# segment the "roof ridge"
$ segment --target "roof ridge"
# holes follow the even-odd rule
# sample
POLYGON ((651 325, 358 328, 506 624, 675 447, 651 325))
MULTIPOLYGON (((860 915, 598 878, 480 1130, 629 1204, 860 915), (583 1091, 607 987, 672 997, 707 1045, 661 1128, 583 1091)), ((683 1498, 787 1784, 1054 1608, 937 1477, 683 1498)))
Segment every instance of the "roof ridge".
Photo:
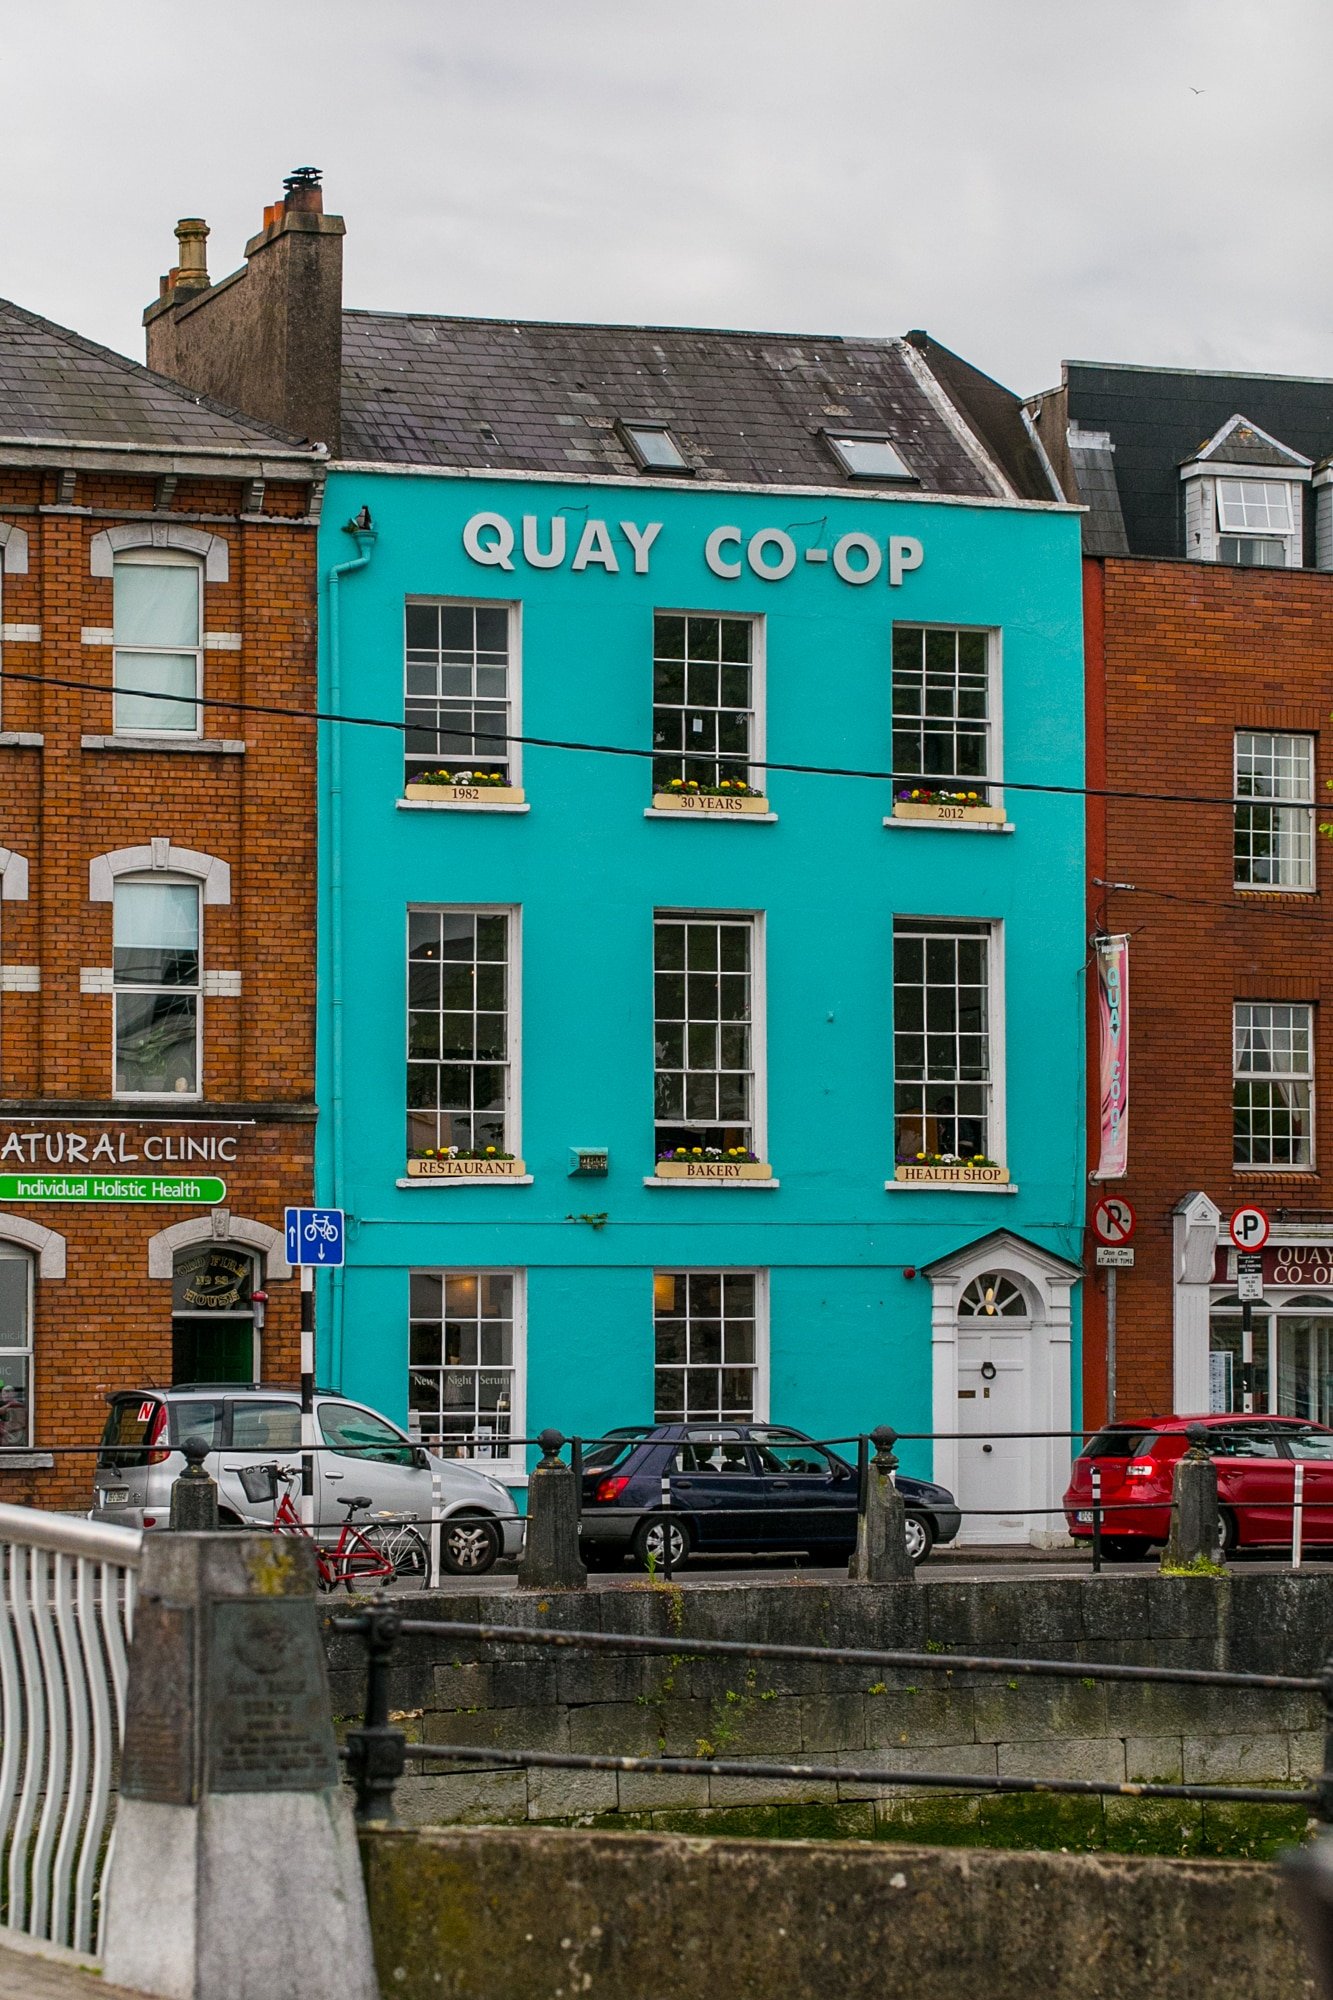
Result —
MULTIPOLYGON (((191 409, 199 408, 232 421, 239 427, 272 438, 294 450, 301 449, 303 441, 267 423, 201 392, 195 392, 174 379, 158 373, 122 354, 101 344, 78 332, 20 305, 15 301, 0 296, 0 315, 8 314, 32 327, 46 332, 94 357, 169 393, 177 401, 191 409)), ((307 448, 314 449, 306 440, 307 448)))
POLYGON ((830 332, 796 332, 774 328, 754 328, 625 321, 593 321, 529 318, 514 315, 454 314, 407 310, 343 307, 342 318, 374 321, 431 322, 451 325, 557 329, 584 332, 692 334, 785 341, 820 341, 845 346, 891 347, 902 343, 902 334, 842 334, 830 332))

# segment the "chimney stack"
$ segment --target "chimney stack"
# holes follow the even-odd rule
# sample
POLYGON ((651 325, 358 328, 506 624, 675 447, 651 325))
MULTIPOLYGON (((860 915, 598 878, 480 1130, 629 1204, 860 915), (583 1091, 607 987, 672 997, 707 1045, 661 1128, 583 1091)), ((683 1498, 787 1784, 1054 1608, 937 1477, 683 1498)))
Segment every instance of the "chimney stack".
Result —
POLYGON ((282 199, 265 207, 262 230, 245 245, 245 266, 214 286, 209 280, 206 255, 207 225, 195 217, 178 222, 179 262, 162 281, 161 296, 144 311, 148 366, 198 393, 210 395, 297 438, 325 443, 334 456, 341 447, 342 217, 325 214, 319 169, 301 166, 285 179, 282 199))

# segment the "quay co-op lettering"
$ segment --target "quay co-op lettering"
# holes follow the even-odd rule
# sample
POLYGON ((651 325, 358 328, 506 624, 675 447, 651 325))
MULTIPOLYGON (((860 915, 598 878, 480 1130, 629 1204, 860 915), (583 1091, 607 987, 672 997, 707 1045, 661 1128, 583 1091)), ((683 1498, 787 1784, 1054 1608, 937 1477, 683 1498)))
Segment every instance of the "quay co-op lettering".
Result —
MULTIPOLYGON (((549 571, 567 564, 576 573, 595 566, 612 575, 631 567, 636 575, 649 575, 651 553, 664 527, 662 522, 616 524, 624 541, 618 549, 609 523, 592 517, 579 524, 560 512, 543 520, 534 515, 522 515, 519 529, 499 512, 485 511, 470 516, 461 533, 465 552, 476 564, 513 572, 517 556, 527 567, 549 571), (572 541, 572 529, 578 526, 577 541, 572 541)), ((703 555, 708 568, 721 579, 736 580, 746 570, 763 582, 778 582, 793 573, 799 560, 812 565, 830 565, 841 581, 854 586, 867 585, 884 573, 891 588, 901 586, 907 573, 920 568, 924 560, 924 545, 914 537, 893 534, 882 541, 863 531, 846 532, 829 544, 825 539, 812 540, 799 553, 794 535, 779 527, 764 528, 747 536, 738 526, 716 526, 704 539, 703 555)))

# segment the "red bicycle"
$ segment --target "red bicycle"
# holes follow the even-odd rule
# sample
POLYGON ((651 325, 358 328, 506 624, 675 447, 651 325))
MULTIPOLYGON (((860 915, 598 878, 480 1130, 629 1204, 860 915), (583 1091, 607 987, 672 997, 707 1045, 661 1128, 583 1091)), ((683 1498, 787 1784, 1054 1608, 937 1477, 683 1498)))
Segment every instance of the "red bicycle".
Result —
MULTIPOLYGON (((394 1553, 377 1539, 383 1533, 377 1524, 364 1529, 353 1518, 354 1514, 373 1505, 371 1496, 355 1495, 338 1498, 347 1513, 334 1544, 323 1543, 301 1520, 292 1499, 292 1489, 300 1480, 300 1468, 272 1463, 243 1468, 239 1476, 248 1500, 277 1500, 271 1529, 275 1534, 302 1537, 314 1541, 319 1588, 330 1591, 342 1583, 348 1591, 392 1582, 399 1568, 394 1553)), ((393 1526, 401 1533, 400 1523, 393 1526)))

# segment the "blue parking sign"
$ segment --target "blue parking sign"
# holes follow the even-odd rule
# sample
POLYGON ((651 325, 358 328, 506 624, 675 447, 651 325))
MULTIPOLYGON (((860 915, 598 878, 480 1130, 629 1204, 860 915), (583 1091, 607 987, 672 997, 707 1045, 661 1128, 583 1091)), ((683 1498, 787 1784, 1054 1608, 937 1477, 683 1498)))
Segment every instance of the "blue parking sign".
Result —
POLYGON ((286 1255, 291 1266, 342 1267, 345 1247, 344 1212, 340 1209, 301 1208, 287 1207, 285 1212, 286 1255))

